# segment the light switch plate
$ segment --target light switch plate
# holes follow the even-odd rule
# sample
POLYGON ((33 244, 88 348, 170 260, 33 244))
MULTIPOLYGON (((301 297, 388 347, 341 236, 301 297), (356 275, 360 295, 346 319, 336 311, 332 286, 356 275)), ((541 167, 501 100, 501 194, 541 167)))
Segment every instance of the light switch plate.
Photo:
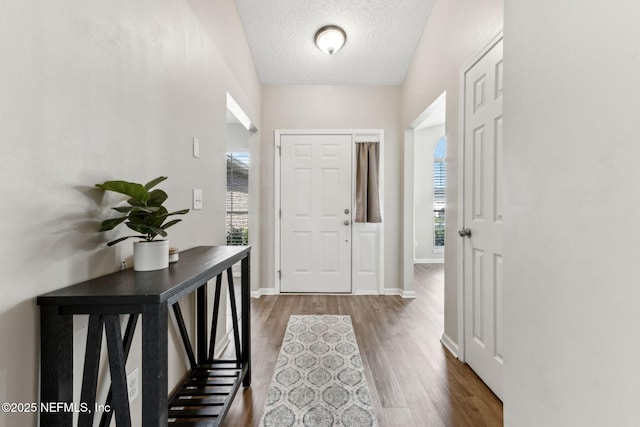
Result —
POLYGON ((203 193, 201 189, 193 189, 193 209, 195 210, 199 210, 203 209, 203 193))
POLYGON ((200 142, 198 138, 194 137, 193 138, 193 157, 195 158, 199 158, 200 156, 200 142))

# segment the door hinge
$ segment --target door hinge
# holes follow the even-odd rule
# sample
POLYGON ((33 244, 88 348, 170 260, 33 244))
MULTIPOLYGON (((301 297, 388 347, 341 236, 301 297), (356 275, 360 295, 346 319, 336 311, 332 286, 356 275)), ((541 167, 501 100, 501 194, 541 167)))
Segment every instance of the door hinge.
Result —
POLYGON ((278 278, 281 279, 282 275, 281 271, 279 270, 277 271, 278 275, 278 278))
POLYGON ((282 218, 282 209, 279 209, 279 218, 282 218))
POLYGON ((281 146, 279 145, 277 146, 276 146, 278 153, 278 155, 282 156, 281 155, 281 146))

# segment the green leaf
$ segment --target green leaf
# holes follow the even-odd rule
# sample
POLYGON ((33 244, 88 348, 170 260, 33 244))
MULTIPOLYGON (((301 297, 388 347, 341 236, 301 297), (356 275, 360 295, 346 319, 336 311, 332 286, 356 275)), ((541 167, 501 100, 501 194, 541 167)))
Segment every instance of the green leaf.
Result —
POLYGON ((127 213, 131 211, 134 207, 132 206, 123 206, 119 207, 113 207, 112 209, 122 213, 127 213))
POLYGON ((168 177, 161 176, 152 180, 145 184, 145 188, 148 190, 149 190, 154 187, 161 182, 167 179, 168 177))
POLYGON ((128 218, 125 216, 126 217, 122 217, 111 219, 106 220, 101 223, 101 227, 99 231, 101 232, 111 230, 124 221, 128 218))
POLYGON ((170 227, 176 224, 177 223, 183 221, 180 219, 175 219, 173 220, 168 222, 160 227, 164 230, 165 230, 170 227))
POLYGON ((132 206, 137 206, 142 207, 146 206, 146 202, 142 202, 133 198, 131 198, 127 200, 127 204, 128 203, 132 206))
POLYGON ((140 224, 153 225, 155 218, 163 213, 163 206, 158 208, 154 208, 154 212, 150 213, 135 211, 129 213, 129 220, 133 223, 140 224))
POLYGON ((144 234, 153 236, 158 235, 162 235, 160 236, 164 237, 168 236, 166 232, 160 228, 155 227, 143 224, 136 224, 128 222, 126 225, 133 230, 144 234))
POLYGON ((107 246, 112 246, 120 242, 129 238, 139 238, 144 239, 145 237, 146 236, 136 235, 132 235, 128 236, 125 236, 107 243, 107 246))
POLYGON ((147 203, 147 206, 159 207, 167 200, 168 196, 163 190, 159 189, 154 190, 150 192, 150 197, 147 203))
POLYGON ((149 198, 149 193, 145 187, 137 183, 133 183, 125 181, 115 180, 117 181, 107 181, 102 184, 96 184, 96 187, 106 191, 111 191, 126 195, 134 199, 142 202, 146 202, 149 198))
POLYGON ((153 227, 160 228, 166 218, 168 212, 167 211, 165 207, 161 206, 156 212, 150 215, 149 216, 147 220, 146 224, 153 227))
POLYGON ((189 212, 189 209, 184 209, 176 211, 175 211, 171 213, 168 213, 167 216, 174 215, 181 215, 185 214, 189 212))
POLYGON ((148 230, 149 231, 146 225, 144 224, 140 224, 128 222, 126 224, 129 228, 133 230, 141 233, 148 234, 148 230))
POLYGON ((141 206, 120 206, 122 207, 117 207, 111 208, 119 212, 123 213, 134 212, 145 213, 150 214, 155 212, 159 209, 158 208, 153 206, 149 207, 141 206))
POLYGON ((180 209, 182 210, 172 212, 170 213, 168 212, 163 215, 166 217, 173 215, 183 215, 189 212, 189 209, 180 209))

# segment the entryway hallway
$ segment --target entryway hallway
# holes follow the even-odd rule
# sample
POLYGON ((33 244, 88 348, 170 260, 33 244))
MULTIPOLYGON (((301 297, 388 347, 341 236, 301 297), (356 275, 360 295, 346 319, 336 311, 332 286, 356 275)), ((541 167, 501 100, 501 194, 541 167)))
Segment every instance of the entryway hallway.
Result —
POLYGON ((393 296, 378 296, 294 295, 266 296, 252 300, 252 325, 253 379, 251 388, 239 391, 223 425, 227 427, 250 427, 258 424, 288 319, 291 314, 349 314, 352 319, 379 425, 388 427, 463 426, 475 427, 503 425, 502 404, 470 368, 453 357, 440 343, 443 326, 443 291, 444 269, 442 264, 421 264, 415 266, 415 281, 416 299, 404 299, 393 296))

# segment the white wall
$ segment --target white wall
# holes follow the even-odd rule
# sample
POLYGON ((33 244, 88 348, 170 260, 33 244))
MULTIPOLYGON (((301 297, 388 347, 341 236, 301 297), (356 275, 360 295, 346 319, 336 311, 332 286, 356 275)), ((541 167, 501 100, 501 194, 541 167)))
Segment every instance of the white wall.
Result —
POLYGON ((227 125, 227 150, 230 152, 248 152, 249 148, 249 141, 250 133, 243 125, 231 123, 227 125))
POLYGON ((640 393, 640 339, 636 329, 640 322, 640 294, 637 238, 640 234, 640 218, 638 118, 640 110, 640 25, 640 3, 632 0, 622 0, 606 4, 592 0, 574 2, 511 0, 505 10, 504 181, 506 189, 504 299, 505 367, 505 426, 638 426, 638 397, 640 393))
MULTIPOLYGON (((2 220, 0 230, 0 402, 30 402, 38 400, 39 316, 35 300, 37 295, 116 270, 122 258, 129 257, 132 251, 130 241, 108 248, 103 244, 117 233, 103 236, 96 232, 99 222, 110 214, 108 207, 116 198, 106 197, 92 185, 110 179, 147 180, 166 173, 170 179, 162 187, 169 193, 168 208, 182 208, 191 206, 191 188, 203 188, 205 210, 190 213, 170 231, 171 244, 182 249, 204 244, 224 243, 226 92, 230 92, 256 124, 260 119, 260 86, 233 1, 178 0, 158 6, 157 2, 146 0, 132 2, 97 0, 88 3, 69 0, 50 1, 22 0, 18 2, 2 2, 0 17, 0 118, 0 167, 2 220), (191 137, 201 138, 201 159, 194 159, 191 154, 191 137)), ((34 416, 0 413, 0 426, 34 425, 34 416)), ((185 364, 181 353, 170 354, 170 387, 183 374, 185 364)), ((86 319, 76 322, 77 346, 85 335, 86 319)), ((132 364, 139 363, 139 349, 133 349, 132 364)), ((84 349, 77 350, 75 357, 80 360, 84 349)))
POLYGON ((262 231, 261 238, 262 266, 261 283, 263 288, 274 288, 275 261, 273 254, 275 213, 274 198, 274 130, 279 129, 362 129, 383 128, 385 132, 384 162, 385 168, 385 180, 384 184, 385 197, 383 217, 385 234, 385 276, 383 286, 387 288, 399 288, 399 257, 401 229, 400 223, 401 191, 400 183, 401 161, 399 122, 399 87, 385 86, 381 87, 361 86, 263 86, 262 98, 262 231))
POLYGON ((432 261, 444 258, 444 252, 434 250, 433 192, 434 152, 438 142, 445 135, 445 125, 442 124, 415 131, 414 162, 414 192, 415 196, 414 211, 415 224, 414 229, 415 239, 414 260, 425 260, 432 261))
POLYGON ((445 335, 454 343, 458 343, 457 278, 457 246, 459 237, 457 236, 458 160, 458 132, 459 96, 458 83, 460 68, 487 39, 497 31, 502 24, 503 12, 503 0, 449 0, 436 2, 415 54, 402 89, 401 116, 402 126, 406 128, 446 90, 447 178, 447 190, 445 273, 445 335))

